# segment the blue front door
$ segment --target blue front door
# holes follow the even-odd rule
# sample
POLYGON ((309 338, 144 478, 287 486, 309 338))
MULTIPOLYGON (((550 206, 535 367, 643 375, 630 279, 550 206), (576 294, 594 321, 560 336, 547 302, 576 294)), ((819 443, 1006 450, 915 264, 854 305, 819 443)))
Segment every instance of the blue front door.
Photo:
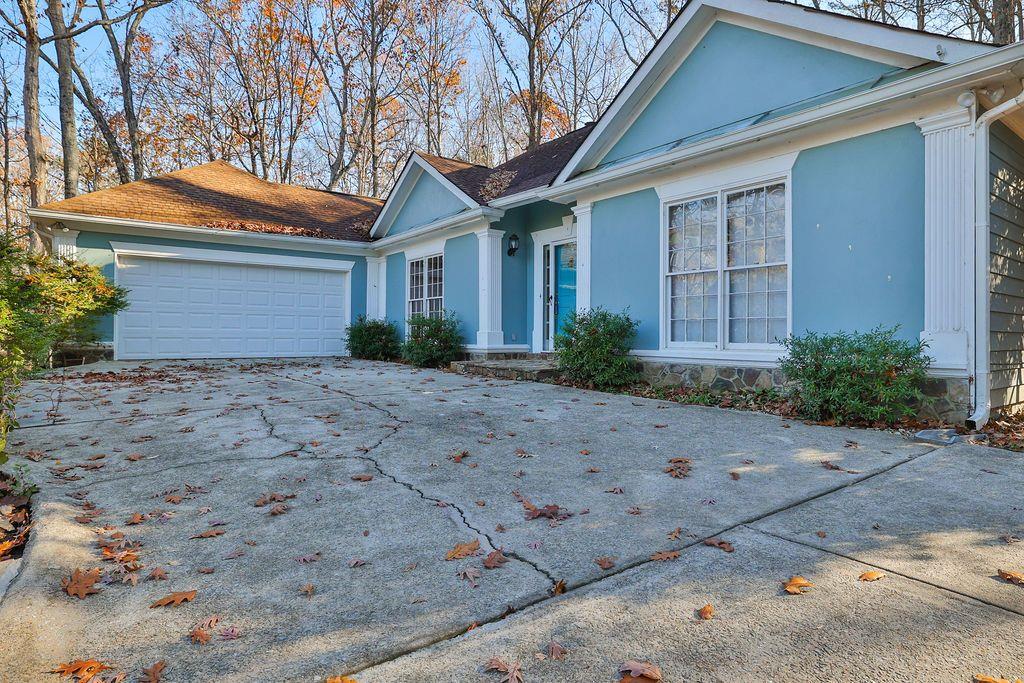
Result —
POLYGON ((554 322, 552 333, 552 338, 562 331, 570 315, 576 308, 576 273, 577 247, 575 241, 562 244, 555 245, 552 254, 552 262, 553 280, 555 284, 552 304, 552 318, 554 322))

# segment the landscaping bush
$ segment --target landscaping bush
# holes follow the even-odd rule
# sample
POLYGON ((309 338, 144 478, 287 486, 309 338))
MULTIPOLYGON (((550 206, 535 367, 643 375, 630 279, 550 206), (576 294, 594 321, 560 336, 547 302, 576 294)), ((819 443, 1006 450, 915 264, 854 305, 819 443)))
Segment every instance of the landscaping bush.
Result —
POLYGON ((409 318, 409 336, 402 348, 402 355, 405 360, 418 367, 439 367, 447 365, 460 357, 463 351, 458 319, 451 313, 443 311, 441 317, 429 317, 422 315, 415 315, 409 318))
POLYGON ((600 308, 595 308, 581 313, 573 312, 560 333, 555 336, 554 345, 560 370, 568 380, 591 387, 604 390, 615 389, 634 383, 640 378, 637 363, 628 353, 638 325, 626 312, 615 314, 600 308))
POLYGON ((781 367, 787 378, 796 385, 798 412, 808 419, 846 423, 893 423, 916 412, 915 406, 924 398, 920 388, 931 360, 924 352, 925 343, 895 338, 898 327, 886 328, 880 327, 866 333, 846 333, 818 334, 813 332, 788 338, 784 343, 789 355, 782 360, 781 367))
POLYGON ((384 361, 393 360, 401 355, 401 342, 397 326, 387 320, 375 319, 369 319, 361 314, 348 329, 348 342, 349 352, 352 357, 362 359, 384 361))
POLYGON ((52 259, 44 254, 29 254, 17 240, 7 235, 0 235, 0 464, 5 460, 6 435, 15 425, 14 407, 20 386, 25 376, 34 370, 48 365, 51 351, 57 346, 68 343, 87 344, 96 341, 95 325, 100 316, 117 312, 127 306, 127 292, 107 281, 99 268, 70 259, 52 259))

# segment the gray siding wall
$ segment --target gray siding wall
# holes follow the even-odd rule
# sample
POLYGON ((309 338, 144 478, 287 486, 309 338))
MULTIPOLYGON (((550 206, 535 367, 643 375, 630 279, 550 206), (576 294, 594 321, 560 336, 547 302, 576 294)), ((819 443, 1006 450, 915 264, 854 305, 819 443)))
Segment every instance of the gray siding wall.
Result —
POLYGON ((1024 406, 1024 142, 1005 126, 997 123, 992 129, 990 166, 991 182, 990 287, 991 321, 990 374, 992 408, 1015 412, 1024 406))

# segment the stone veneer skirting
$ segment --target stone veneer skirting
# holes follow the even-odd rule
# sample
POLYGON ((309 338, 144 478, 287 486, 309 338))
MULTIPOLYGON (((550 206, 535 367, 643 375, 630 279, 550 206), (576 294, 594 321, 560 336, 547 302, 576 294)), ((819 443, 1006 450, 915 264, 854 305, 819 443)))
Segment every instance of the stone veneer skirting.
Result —
MULTIPOLYGON (((786 378, 780 369, 687 364, 656 360, 641 360, 643 379, 654 386, 665 387, 681 386, 694 387, 706 387, 715 392, 723 391, 736 392, 755 389, 782 388, 786 387, 786 378)), ((971 386, 968 378, 951 378, 929 377, 922 388, 925 399, 918 408, 919 417, 945 420, 949 422, 963 422, 971 413, 971 386)))

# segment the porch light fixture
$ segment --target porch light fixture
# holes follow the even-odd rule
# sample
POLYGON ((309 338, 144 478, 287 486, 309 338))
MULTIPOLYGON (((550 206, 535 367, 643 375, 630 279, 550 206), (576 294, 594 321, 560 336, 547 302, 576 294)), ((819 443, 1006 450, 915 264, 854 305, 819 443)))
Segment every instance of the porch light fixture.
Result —
POLYGON ((513 257, 519 249, 519 238, 517 234, 514 233, 509 237, 507 254, 509 257, 513 257))

